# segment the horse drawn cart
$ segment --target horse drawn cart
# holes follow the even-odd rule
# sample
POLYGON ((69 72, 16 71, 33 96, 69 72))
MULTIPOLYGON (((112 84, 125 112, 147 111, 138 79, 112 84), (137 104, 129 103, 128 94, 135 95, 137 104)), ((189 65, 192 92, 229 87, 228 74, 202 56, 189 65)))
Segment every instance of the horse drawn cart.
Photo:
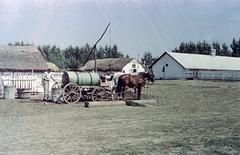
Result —
POLYGON ((108 81, 105 82, 101 81, 99 74, 94 72, 77 72, 67 71, 69 72, 64 72, 62 79, 63 93, 62 91, 63 100, 67 103, 75 103, 79 101, 80 99, 85 100, 99 101, 102 100, 112 100, 116 97, 111 86, 111 83, 108 81))

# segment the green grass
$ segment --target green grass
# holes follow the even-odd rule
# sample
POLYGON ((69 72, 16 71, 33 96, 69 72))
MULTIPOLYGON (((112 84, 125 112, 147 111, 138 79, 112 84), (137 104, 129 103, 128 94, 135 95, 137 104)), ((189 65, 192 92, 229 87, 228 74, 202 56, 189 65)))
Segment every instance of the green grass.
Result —
POLYGON ((240 98, 239 94, 240 90, 240 83, 236 82, 189 81, 158 81, 147 90, 149 91, 144 90, 143 98, 158 99, 157 105, 149 105, 145 107, 117 106, 85 108, 80 104, 65 105, 51 104, 44 106, 42 102, 25 100, 18 100, 12 101, 0 100, 0 154, 107 154, 111 155, 134 154, 207 154, 240 154, 240 98))

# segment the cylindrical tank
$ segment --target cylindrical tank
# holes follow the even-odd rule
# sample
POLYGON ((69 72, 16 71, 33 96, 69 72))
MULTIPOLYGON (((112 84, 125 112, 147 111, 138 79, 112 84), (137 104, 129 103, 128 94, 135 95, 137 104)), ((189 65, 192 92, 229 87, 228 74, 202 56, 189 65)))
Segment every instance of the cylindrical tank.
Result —
POLYGON ((4 86, 4 98, 7 99, 15 99, 16 87, 12 86, 4 86))
POLYGON ((68 72, 64 72, 62 78, 62 83, 64 86, 69 83, 74 83, 81 86, 95 86, 99 85, 100 81, 100 77, 98 73, 90 72, 80 72, 66 71, 68 72))

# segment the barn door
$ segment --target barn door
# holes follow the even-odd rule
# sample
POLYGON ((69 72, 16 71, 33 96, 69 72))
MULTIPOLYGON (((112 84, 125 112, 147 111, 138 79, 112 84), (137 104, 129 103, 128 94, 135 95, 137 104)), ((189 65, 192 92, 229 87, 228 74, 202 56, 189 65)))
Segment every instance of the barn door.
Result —
POLYGON ((193 70, 193 79, 198 79, 198 70, 193 70))
POLYGON ((167 71, 168 64, 166 63, 162 68, 163 75, 163 79, 167 79, 168 78, 166 74, 166 69, 167 71))

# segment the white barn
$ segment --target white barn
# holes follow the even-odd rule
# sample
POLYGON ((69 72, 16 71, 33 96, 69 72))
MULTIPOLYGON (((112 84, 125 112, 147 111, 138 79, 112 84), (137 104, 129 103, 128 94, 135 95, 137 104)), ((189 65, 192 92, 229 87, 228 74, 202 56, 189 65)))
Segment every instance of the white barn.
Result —
POLYGON ((165 52, 150 66, 154 72, 155 78, 158 79, 187 79, 220 80, 240 80, 240 58, 210 55, 190 54, 185 53, 181 53, 165 52))

